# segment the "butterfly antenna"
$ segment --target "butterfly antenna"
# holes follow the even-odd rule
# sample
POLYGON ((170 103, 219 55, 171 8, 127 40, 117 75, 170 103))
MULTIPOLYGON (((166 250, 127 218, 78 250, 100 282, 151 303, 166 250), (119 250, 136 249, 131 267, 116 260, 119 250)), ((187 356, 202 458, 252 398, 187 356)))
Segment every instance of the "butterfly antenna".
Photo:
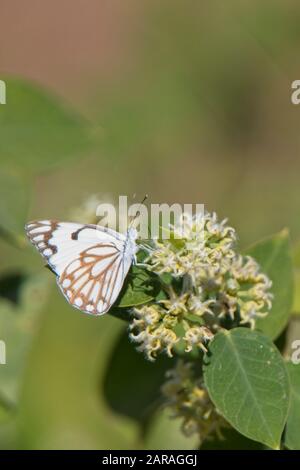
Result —
POLYGON ((140 208, 145 201, 147 200, 148 196, 147 194, 146 194, 143 199, 140 203, 138 209, 136 213, 133 217, 130 223, 129 229, 130 228, 133 226, 133 224, 137 217, 139 217, 140 213, 140 208))

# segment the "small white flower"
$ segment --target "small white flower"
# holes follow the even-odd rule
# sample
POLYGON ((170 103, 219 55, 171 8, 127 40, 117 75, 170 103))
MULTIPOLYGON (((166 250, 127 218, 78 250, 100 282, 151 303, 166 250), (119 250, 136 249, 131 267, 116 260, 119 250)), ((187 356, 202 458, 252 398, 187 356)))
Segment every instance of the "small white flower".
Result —
POLYGON ((197 326, 196 326, 189 328, 186 332, 184 338, 183 338, 186 343, 186 347, 185 351, 189 352, 193 349, 194 345, 200 347, 205 353, 207 350, 204 344, 205 343, 213 338, 213 335, 209 329, 205 327, 197 326))

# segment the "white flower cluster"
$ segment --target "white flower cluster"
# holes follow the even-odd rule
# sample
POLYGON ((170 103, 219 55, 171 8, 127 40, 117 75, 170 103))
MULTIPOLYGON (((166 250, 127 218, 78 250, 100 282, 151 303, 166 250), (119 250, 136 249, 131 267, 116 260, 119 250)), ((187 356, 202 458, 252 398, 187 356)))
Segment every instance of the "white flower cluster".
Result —
POLYGON ((153 248, 145 262, 148 270, 157 274, 161 282, 164 294, 163 298, 134 309, 132 321, 130 325, 130 336, 133 341, 139 344, 138 349, 145 352, 148 359, 153 360, 159 352, 164 351, 171 356, 175 346, 180 340, 184 342, 187 353, 196 347, 206 350, 206 344, 221 327, 230 328, 230 325, 247 324, 253 328, 257 318, 266 316, 271 306, 272 296, 270 292, 271 282, 266 275, 261 272, 258 264, 252 257, 239 255, 236 251, 236 234, 234 229, 227 225, 227 221, 218 222, 216 214, 207 213, 192 219, 183 218, 180 225, 171 228, 169 240, 153 240, 153 248), (171 278, 171 282, 164 282, 165 273, 171 278))
POLYGON ((182 422, 182 430, 185 435, 188 436, 198 433, 201 443, 206 439, 215 435, 222 439, 221 429, 230 426, 216 410, 209 396, 202 379, 197 377, 194 369, 192 363, 187 363, 179 360, 174 369, 167 371, 167 379, 162 388, 162 392, 165 406, 171 410, 171 418, 181 418, 182 422))

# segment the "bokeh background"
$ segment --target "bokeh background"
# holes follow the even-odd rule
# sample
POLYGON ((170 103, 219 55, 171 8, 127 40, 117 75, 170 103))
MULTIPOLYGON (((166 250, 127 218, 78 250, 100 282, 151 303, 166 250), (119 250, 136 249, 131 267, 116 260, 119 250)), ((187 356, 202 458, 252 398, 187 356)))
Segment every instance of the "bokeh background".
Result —
POLYGON ((57 290, 52 274, 44 269, 39 255, 24 242, 23 224, 34 218, 69 219, 93 193, 106 200, 117 201, 119 194, 140 200, 147 192, 150 202, 204 203, 206 208, 228 218, 239 234, 241 248, 287 226, 295 243, 300 237, 300 179, 300 107, 291 103, 291 82, 300 78, 300 5, 296 0, 236 0, 218 1, 162 0, 26 0, 0 0, 0 78, 7 83, 7 104, 0 107, 0 338, 7 342, 7 365, 0 365, 0 447, 5 448, 195 448, 197 441, 181 437, 177 421, 171 421, 159 407, 159 386, 169 362, 163 358, 153 365, 146 362, 126 340, 126 323, 113 317, 90 318, 69 307, 57 290))

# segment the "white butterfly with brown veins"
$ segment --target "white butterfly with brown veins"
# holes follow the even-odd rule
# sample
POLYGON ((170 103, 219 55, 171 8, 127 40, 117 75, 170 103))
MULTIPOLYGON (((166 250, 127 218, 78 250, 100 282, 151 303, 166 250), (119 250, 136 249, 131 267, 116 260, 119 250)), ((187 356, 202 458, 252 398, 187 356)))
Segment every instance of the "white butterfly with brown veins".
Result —
POLYGON ((128 229, 125 235, 101 226, 89 224, 82 224, 46 220, 29 222, 25 227, 28 238, 46 260, 50 267, 57 277, 57 283, 63 294, 71 305, 88 314, 101 315, 107 312, 117 299, 132 263, 136 263, 136 255, 138 248, 136 243, 137 233, 136 229, 132 227, 128 229))

